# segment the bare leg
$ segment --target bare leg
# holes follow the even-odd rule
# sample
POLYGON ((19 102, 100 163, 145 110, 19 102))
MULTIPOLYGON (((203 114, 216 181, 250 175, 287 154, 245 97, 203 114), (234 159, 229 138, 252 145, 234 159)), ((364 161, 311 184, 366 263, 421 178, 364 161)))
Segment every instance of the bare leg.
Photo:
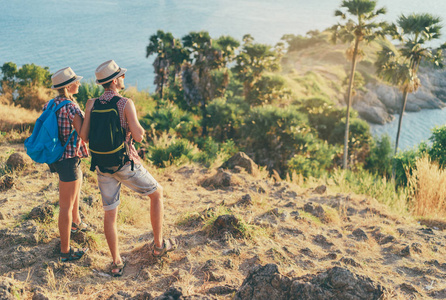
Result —
POLYGON ((59 181, 59 205, 60 209, 58 223, 59 230, 60 234, 61 246, 61 253, 68 253, 70 248, 69 244, 72 219, 73 206, 75 201, 77 188, 81 179, 70 182, 65 182, 59 181))
POLYGON ((81 221, 79 210, 80 194, 82 183, 82 176, 76 181, 77 183, 75 195, 76 196, 75 199, 73 206, 72 215, 72 222, 79 224, 81 221))
MULTIPOLYGON (((105 211, 104 218, 104 230, 106 238, 114 263, 117 264, 123 263, 119 251, 118 243, 117 224, 117 220, 118 208, 114 209, 109 211, 105 211)), ((111 271, 117 271, 116 269, 111 271)))
POLYGON ((162 231, 163 221, 164 210, 163 203, 163 189, 159 185, 157 191, 149 195, 151 202, 150 214, 151 218, 151 223, 153 231, 154 237, 154 243, 158 248, 162 248, 163 244, 163 235, 162 231))

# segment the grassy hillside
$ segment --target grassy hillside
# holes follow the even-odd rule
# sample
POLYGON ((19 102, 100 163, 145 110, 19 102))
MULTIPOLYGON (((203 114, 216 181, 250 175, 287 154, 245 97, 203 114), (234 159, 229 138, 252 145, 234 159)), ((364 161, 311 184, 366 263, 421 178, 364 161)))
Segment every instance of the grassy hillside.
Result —
MULTIPOLYGON (((103 232, 103 214, 95 175, 88 170, 88 160, 84 160, 82 167, 84 175, 81 197, 81 212, 84 220, 95 229, 90 233, 73 235, 72 245, 90 247, 90 252, 82 260, 71 263, 58 263, 59 244, 57 224, 58 196, 57 176, 50 173, 46 165, 32 164, 25 168, 7 173, 13 178, 14 186, 1 192, 0 205, 0 295, 12 295, 17 299, 31 299, 35 294, 53 299, 151 299, 162 294, 170 287, 181 288, 184 296, 200 295, 209 299, 230 299, 239 289, 250 270, 256 266, 271 263, 278 265, 281 275, 294 280, 303 279, 336 266, 370 279, 374 284, 383 286, 385 292, 381 299, 438 299, 444 295, 446 270, 443 261, 446 254, 444 242, 444 222, 421 222, 430 226, 422 225, 400 209, 403 203, 395 205, 398 210, 390 210, 369 196, 351 193, 341 172, 328 181, 309 181, 305 184, 271 180, 265 171, 256 176, 245 173, 227 173, 231 178, 229 186, 218 186, 218 180, 205 187, 202 182, 212 180, 217 171, 190 164, 159 169, 145 165, 159 181, 165 190, 165 234, 180 239, 180 248, 162 260, 152 258, 148 247, 153 238, 149 220, 149 203, 147 197, 141 197, 123 187, 118 223, 121 250, 127 264, 123 278, 113 278, 108 275, 111 260, 103 232), (216 221, 219 216, 233 216, 239 225, 226 228, 218 227, 216 221)), ((12 152, 23 152, 23 144, 0 146, 0 167, 5 171, 7 159, 12 152)))
MULTIPOLYGON (((295 49, 288 52, 282 60, 282 74, 287 78, 287 82, 291 88, 295 97, 301 99, 316 97, 321 97, 332 100, 336 103, 342 103, 348 86, 343 84, 344 80, 350 75, 351 63, 346 56, 347 44, 332 44, 330 41, 330 35, 326 32, 322 32, 307 40, 314 39, 313 43, 309 42, 300 49, 295 49)), ((366 83, 379 81, 375 74, 374 62, 376 61, 377 52, 381 50, 381 45, 392 45, 387 39, 379 39, 368 44, 362 43, 361 46, 364 56, 358 63, 356 71, 360 73, 364 79, 366 83)))

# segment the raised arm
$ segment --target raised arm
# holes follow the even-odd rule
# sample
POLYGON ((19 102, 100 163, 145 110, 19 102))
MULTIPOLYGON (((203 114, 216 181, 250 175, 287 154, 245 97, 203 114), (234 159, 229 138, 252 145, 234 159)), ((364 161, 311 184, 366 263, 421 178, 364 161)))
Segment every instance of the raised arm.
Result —
POLYGON ((124 111, 127 123, 128 123, 132 137, 136 142, 140 142, 143 140, 145 131, 143 127, 140 124, 138 120, 136 110, 133 101, 129 99, 126 104, 124 111))
POLYGON ((83 121, 81 131, 80 129, 79 136, 86 142, 90 141, 89 140, 90 122, 91 109, 92 110, 96 98, 92 99, 89 99, 86 104, 85 116, 83 121))

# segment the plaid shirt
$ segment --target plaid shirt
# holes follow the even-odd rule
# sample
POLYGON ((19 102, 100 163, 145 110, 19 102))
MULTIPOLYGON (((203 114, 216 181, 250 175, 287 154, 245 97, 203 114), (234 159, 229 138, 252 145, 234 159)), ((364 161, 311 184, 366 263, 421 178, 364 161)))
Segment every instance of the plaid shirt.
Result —
POLYGON ((140 158, 135 147, 133 143, 129 126, 126 120, 124 111, 126 104, 129 99, 121 96, 120 94, 114 91, 107 90, 98 98, 101 103, 110 101, 115 95, 121 98, 117 103, 119 114, 121 126, 125 129, 126 135, 126 142, 129 146, 129 158, 136 164, 141 164, 140 158))
MULTIPOLYGON (((72 123, 76 114, 80 116, 84 120, 84 114, 80 109, 77 103, 73 102, 64 106, 59 110, 56 113, 58 121, 59 139, 64 146, 68 138, 74 128, 72 123)), ((73 134, 70 141, 67 146, 60 160, 76 157, 83 158, 89 156, 88 149, 84 141, 78 135, 77 137, 76 148, 74 148, 74 139, 75 135, 73 134)), ((60 104, 63 100, 71 100, 66 98, 62 96, 56 96, 55 101, 56 105, 60 104)), ((46 103, 43 108, 44 111, 47 107, 48 103, 46 103)))

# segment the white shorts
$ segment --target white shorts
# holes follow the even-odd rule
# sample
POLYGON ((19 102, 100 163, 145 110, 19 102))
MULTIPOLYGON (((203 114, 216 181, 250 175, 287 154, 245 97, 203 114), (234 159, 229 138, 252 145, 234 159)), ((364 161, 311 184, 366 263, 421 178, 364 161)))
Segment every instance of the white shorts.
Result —
POLYGON ((107 211, 115 209, 120 203, 120 195, 121 183, 138 193, 142 195, 148 195, 153 193, 157 190, 158 182, 153 177, 141 164, 135 165, 133 172, 131 169, 131 163, 123 166, 120 170, 112 174, 101 172, 97 166, 96 168, 98 181, 98 185, 100 190, 103 204, 103 209, 107 211))

